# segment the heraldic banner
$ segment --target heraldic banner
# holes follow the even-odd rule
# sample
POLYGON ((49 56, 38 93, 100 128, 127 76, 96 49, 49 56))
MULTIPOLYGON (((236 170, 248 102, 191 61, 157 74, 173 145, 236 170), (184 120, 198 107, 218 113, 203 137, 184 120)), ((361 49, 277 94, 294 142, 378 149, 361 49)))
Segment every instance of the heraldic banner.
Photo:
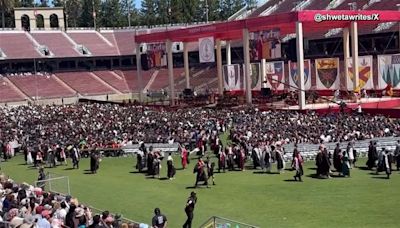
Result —
POLYGON ((265 67, 266 76, 267 80, 267 87, 272 89, 273 90, 283 90, 284 88, 285 79, 284 74, 284 62, 282 61, 277 61, 273 62, 266 62, 265 67))
POLYGON ((235 64, 231 65, 224 65, 223 68, 224 84, 224 88, 226 91, 239 90, 241 89, 241 85, 240 80, 241 82, 240 69, 240 65, 238 64, 235 64))
POLYGON ((215 62, 214 45, 214 38, 212 37, 206 37, 204 38, 199 38, 199 55, 200 63, 202 63, 215 62))
POLYGON ((379 55, 378 58, 378 76, 379 80, 378 81, 379 89, 385 89, 389 84, 392 88, 396 89, 400 89, 400 54, 396 54, 394 55, 379 55))
MULTIPOLYGON (((371 56, 359 56, 359 67, 358 65, 359 71, 359 88, 362 89, 372 89, 374 88, 373 83, 373 77, 372 79, 373 69, 372 67, 373 63, 373 57, 371 56)), ((350 91, 354 90, 354 85, 353 81, 354 81, 353 69, 352 58, 349 58, 348 76, 347 81, 347 89, 350 91)))
POLYGON ((280 33, 280 28, 274 28, 274 29, 262 31, 254 32, 250 33, 250 38, 249 43, 250 47, 250 57, 251 61, 266 59, 281 58, 281 54, 280 33))
POLYGON ((321 59, 317 59, 315 60, 316 72, 316 76, 317 80, 316 81, 316 86, 318 90, 335 90, 340 88, 339 66, 339 59, 337 58, 325 58, 321 59))
MULTIPOLYGON (((289 82, 291 87, 290 90, 295 90, 293 89, 298 88, 299 75, 298 74, 298 66, 296 62, 293 62, 289 61, 289 71, 290 77, 289 82)), ((306 90, 310 90, 311 88, 311 61, 309 60, 304 60, 304 89, 306 90)))
MULTIPOLYGON (((261 90, 261 78, 260 63, 251 63, 250 65, 250 69, 251 85, 251 90, 261 90)), ((245 72, 245 68, 244 64, 242 65, 243 69, 243 78, 242 76, 243 84, 243 89, 247 88, 246 87, 245 72)))

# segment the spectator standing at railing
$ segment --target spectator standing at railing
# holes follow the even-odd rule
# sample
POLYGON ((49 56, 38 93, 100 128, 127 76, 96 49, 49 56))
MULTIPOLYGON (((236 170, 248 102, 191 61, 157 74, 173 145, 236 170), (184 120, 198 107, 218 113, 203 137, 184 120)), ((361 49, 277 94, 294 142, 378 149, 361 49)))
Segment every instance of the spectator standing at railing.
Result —
POLYGON ((197 197, 195 192, 191 192, 191 193, 188 199, 185 207, 185 211, 187 218, 186 222, 184 223, 183 228, 191 228, 194 215, 194 209, 197 202, 197 197))
POLYGON ((153 218, 152 219, 152 228, 166 228, 168 223, 167 219, 165 215, 161 214, 161 212, 159 208, 155 208, 154 212, 155 214, 153 218))

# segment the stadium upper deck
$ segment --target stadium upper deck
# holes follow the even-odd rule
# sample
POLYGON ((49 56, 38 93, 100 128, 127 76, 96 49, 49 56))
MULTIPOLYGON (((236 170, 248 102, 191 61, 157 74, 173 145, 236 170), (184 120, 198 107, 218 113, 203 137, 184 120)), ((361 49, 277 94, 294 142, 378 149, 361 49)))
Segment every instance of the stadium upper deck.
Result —
MULTIPOLYGON (((135 51, 134 40, 135 33, 150 33, 166 29, 166 27, 157 27, 159 28, 145 29, 144 28, 134 29, 102 30, 96 31, 88 29, 85 30, 70 28, 66 31, 41 31, 32 29, 31 32, 17 31, 12 30, 6 31, 0 31, 0 59, 6 60, 11 59, 53 58, 78 57, 92 57, 115 56, 134 55, 135 51)), ((254 10, 248 17, 254 17, 275 14, 297 10, 344 9, 349 9, 349 4, 354 0, 336 0, 332 1, 310 0, 302 1, 301 5, 295 6, 296 0, 269 0, 254 10)), ((357 2, 359 9, 378 10, 390 10, 397 9, 400 0, 361 0, 357 2)), ((382 33, 398 30, 398 23, 384 23, 377 26, 359 31, 359 34, 382 33)), ((341 30, 335 31, 328 31, 321 33, 309 34, 310 38, 329 38, 341 35, 341 30)), ((196 51, 197 45, 191 45, 190 51, 196 51)), ((180 28, 183 26, 168 26, 171 29, 180 28)))

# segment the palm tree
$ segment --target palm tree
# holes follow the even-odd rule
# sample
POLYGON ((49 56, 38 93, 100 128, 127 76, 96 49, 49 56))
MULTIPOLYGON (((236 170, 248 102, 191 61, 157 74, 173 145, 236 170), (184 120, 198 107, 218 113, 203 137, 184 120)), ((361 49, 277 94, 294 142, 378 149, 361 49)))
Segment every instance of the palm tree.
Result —
POLYGON ((14 5, 14 0, 0 0, 0 10, 2 22, 2 28, 5 28, 5 13, 12 9, 14 5))

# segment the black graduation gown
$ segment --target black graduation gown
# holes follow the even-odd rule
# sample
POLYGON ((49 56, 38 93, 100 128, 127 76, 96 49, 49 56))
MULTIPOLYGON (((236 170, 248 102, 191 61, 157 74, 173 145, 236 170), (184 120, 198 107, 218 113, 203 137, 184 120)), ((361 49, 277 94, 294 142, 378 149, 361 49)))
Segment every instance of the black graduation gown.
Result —
POLYGON ((333 162, 334 168, 335 168, 337 172, 341 172, 342 170, 342 164, 341 159, 339 155, 340 154, 340 150, 339 148, 335 148, 333 156, 333 162))

